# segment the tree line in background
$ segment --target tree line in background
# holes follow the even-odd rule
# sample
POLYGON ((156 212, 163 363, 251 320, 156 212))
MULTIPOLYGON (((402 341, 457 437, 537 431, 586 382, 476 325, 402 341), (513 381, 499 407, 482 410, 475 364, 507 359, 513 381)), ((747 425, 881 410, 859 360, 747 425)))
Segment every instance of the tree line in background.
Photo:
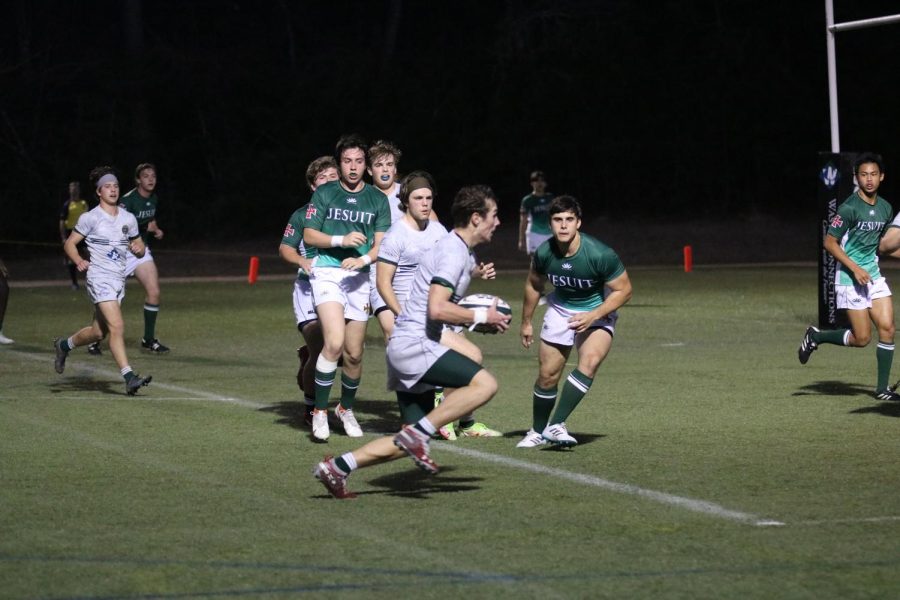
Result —
MULTIPOLYGON (((751 1, 665 2, 652 11, 626 0, 599 2, 580 0, 433 3, 396 0, 361 3, 340 0, 325 7, 279 0, 265 2, 30 1, 15 0, 0 28, 0 191, 2 236, 8 239, 50 239, 68 180, 81 179, 98 163, 117 166, 128 190, 133 166, 145 160, 158 164, 162 221, 181 240, 274 236, 292 210, 308 198, 303 172, 310 159, 330 152, 339 134, 356 131, 370 139, 393 139, 404 151, 400 171, 423 168, 434 173, 439 185, 438 211, 446 216, 455 189, 466 183, 489 182, 501 197, 503 218, 514 219, 531 169, 547 171, 551 191, 572 193, 584 202, 589 218, 678 220, 770 214, 787 217, 814 215, 815 153, 828 148, 824 21, 820 2, 803 2, 808 14, 790 20, 751 1)), ((900 164, 895 102, 898 36, 883 32, 840 44, 845 148, 857 150, 875 148, 900 164), (854 80, 861 59, 873 75, 854 80)))

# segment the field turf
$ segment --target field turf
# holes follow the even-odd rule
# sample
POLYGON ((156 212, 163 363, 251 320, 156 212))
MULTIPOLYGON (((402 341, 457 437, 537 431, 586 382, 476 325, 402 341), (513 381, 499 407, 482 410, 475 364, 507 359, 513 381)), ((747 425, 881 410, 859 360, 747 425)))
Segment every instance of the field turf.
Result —
MULTIPOLYGON (((475 337, 501 390, 478 418, 507 434, 501 439, 465 439, 432 445, 442 473, 427 478, 406 459, 356 472, 349 480, 359 499, 334 501, 309 472, 322 455, 346 453, 360 443, 335 431, 326 445, 311 442, 294 379, 299 338, 293 327, 289 281, 166 283, 157 332, 172 354, 154 357, 140 352, 142 289, 131 285, 124 306, 131 364, 154 383, 128 398, 110 355, 91 357, 81 348, 71 353, 64 376, 54 374, 51 339, 90 322, 90 307, 83 293, 59 287, 13 288, 4 331, 17 342, 0 350, 0 598, 215 598, 219 597, 484 598, 900 598, 900 405, 874 401, 875 350, 822 347, 804 367, 796 359, 797 344, 816 312, 814 267, 698 269, 689 275, 673 269, 633 269, 634 299, 621 312, 613 351, 568 426, 581 443, 571 451, 514 448, 529 425, 537 349, 522 350, 517 334, 523 274, 507 275, 469 289, 499 294, 513 305, 514 327, 505 335, 475 337)), ((367 438, 398 428, 396 402, 386 391, 381 335, 371 322, 364 371, 356 412, 367 438)))

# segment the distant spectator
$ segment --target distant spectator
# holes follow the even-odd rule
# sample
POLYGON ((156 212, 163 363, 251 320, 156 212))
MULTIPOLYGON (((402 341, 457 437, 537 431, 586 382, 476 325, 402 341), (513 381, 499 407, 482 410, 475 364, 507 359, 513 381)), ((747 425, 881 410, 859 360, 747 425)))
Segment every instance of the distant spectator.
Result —
POLYGON ((547 185, 546 177, 542 171, 533 171, 530 176, 530 183, 533 191, 522 199, 520 209, 520 219, 518 245, 519 251, 526 251, 529 256, 533 255, 538 246, 552 236, 549 223, 548 211, 553 195, 546 191, 547 185))
MULTIPOLYGON (((59 217, 59 230, 61 241, 63 245, 77 223, 79 217, 89 210, 89 205, 80 195, 80 182, 71 180, 68 185, 68 192, 69 196, 62 206, 59 217)), ((74 291, 79 289, 78 278, 78 271, 74 263, 64 254, 64 263, 68 270, 71 281, 71 287, 74 291)), ((86 247, 83 242, 78 246, 79 254, 86 259, 86 247)))

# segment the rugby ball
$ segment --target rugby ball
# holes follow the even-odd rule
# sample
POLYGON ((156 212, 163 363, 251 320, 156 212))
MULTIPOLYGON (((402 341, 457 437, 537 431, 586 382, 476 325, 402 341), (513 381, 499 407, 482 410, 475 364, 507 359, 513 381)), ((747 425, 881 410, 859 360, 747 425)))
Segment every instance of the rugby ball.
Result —
MULTIPOLYGON (((492 306, 495 300, 497 300, 496 310, 502 314, 511 315, 511 308, 509 304, 501 298, 490 294, 477 293, 466 296, 459 301, 458 305, 466 309, 487 308, 492 306)), ((475 326, 472 330, 481 333, 494 334, 498 332, 494 326, 484 323, 475 326)))

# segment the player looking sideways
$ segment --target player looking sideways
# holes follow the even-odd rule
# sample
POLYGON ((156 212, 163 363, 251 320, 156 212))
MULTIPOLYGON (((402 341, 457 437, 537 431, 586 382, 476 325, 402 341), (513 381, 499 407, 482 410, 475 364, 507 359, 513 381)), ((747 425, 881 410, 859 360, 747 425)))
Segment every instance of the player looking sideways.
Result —
MULTIPOLYGON (((303 243, 303 235, 307 217, 311 204, 307 203, 292 214, 284 230, 282 240, 279 246, 279 254, 283 260, 297 267, 297 276, 294 282, 292 297, 297 329, 303 337, 305 345, 298 349, 300 364, 297 374, 297 383, 304 396, 304 419, 311 427, 314 404, 315 378, 315 363, 321 351, 323 342, 321 330, 315 310, 309 276, 312 269, 311 262, 315 255, 315 249, 305 247, 303 243)), ((337 166, 332 156, 322 156, 312 161, 308 166, 306 172, 306 182, 313 193, 319 185, 338 179, 337 166)))
POLYGON ((854 172, 859 188, 839 206, 825 236, 824 247, 840 264, 835 276, 836 303, 839 309, 846 309, 851 329, 821 330, 813 326, 808 327, 798 349, 798 357, 801 364, 806 364, 811 354, 821 343, 864 348, 871 339, 871 322, 875 323, 878 339, 876 351, 877 379, 874 398, 884 401, 899 401, 900 397, 888 387, 894 351, 894 316, 890 289, 879 268, 877 251, 890 254, 900 248, 896 227, 900 226, 896 219, 882 241, 881 236, 893 214, 891 205, 877 193, 884 178, 884 165, 881 155, 868 152, 859 155, 854 162, 854 172))
POLYGON ((312 472, 336 498, 351 498, 356 496, 346 488, 346 479, 353 470, 409 455, 420 468, 434 474, 439 469, 429 455, 429 440, 438 428, 459 418, 489 401, 497 391, 496 379, 472 359, 442 344, 441 337, 445 324, 488 323, 502 332, 508 328, 509 317, 498 312, 495 306, 473 310, 455 304, 465 293, 471 277, 471 252, 477 245, 489 242, 499 223, 496 198, 490 188, 481 185, 462 188, 456 195, 451 210, 454 229, 424 254, 414 277, 410 291, 387 347, 388 388, 396 391, 403 421, 407 424, 397 435, 380 438, 337 458, 326 457, 312 472), (436 408, 433 403, 434 386, 454 388, 436 408))
POLYGON ((124 339, 124 322, 120 306, 125 290, 126 251, 138 257, 143 256, 145 248, 139 233, 136 217, 119 207, 119 183, 111 167, 102 166, 91 171, 90 178, 100 201, 99 205, 81 216, 63 246, 66 254, 80 272, 87 271, 86 287, 95 309, 92 324, 80 330, 67 339, 58 338, 54 340, 56 373, 63 374, 68 353, 74 348, 98 341, 105 335, 109 335, 109 347, 124 379, 127 395, 134 395, 139 388, 150 383, 151 377, 142 378, 133 371, 128 362, 124 339), (77 247, 82 240, 86 240, 91 260, 86 260, 80 256, 77 247))
POLYGON ((551 202, 548 212, 552 237, 536 248, 525 286, 520 340, 527 350, 534 342, 532 319, 546 280, 555 288, 547 298, 547 307, 541 331, 539 350, 539 373, 533 389, 533 426, 516 446, 523 448, 536 447, 548 442, 561 446, 574 446, 578 441, 569 434, 565 422, 589 390, 597 370, 611 349, 619 309, 633 296, 631 282, 622 262, 613 250, 595 238, 580 232, 582 212, 579 202, 571 196, 559 196, 551 202), (555 410, 558 383, 573 346, 578 350, 578 366, 568 375, 555 410))
POLYGON ((367 144, 355 134, 341 137, 336 146, 335 155, 339 171, 339 180, 320 185, 313 194, 303 237, 304 245, 318 249, 310 279, 324 342, 315 367, 315 407, 312 426, 314 440, 326 441, 330 434, 327 410, 329 398, 336 374, 338 360, 342 355, 341 398, 335 412, 348 436, 359 437, 364 435, 352 411, 361 376, 363 351, 370 297, 369 266, 376 258, 379 244, 390 223, 388 204, 383 194, 364 182, 367 144))
MULTIPOLYGON (((385 335, 388 340, 393 330, 395 316, 400 314, 418 265, 423 255, 447 234, 447 230, 438 222, 431 219, 436 190, 433 178, 426 171, 414 171, 404 178, 401 187, 399 202, 405 211, 404 216, 393 224, 386 234, 379 249, 377 277, 377 291, 389 310, 382 311, 380 319, 385 335)), ((441 343, 471 358, 481 365, 482 359, 480 349, 451 328, 445 328, 441 338, 441 343)), ((473 414, 467 414, 460 418, 460 434, 466 437, 499 437, 503 434, 476 421, 473 414)), ((471 255, 471 276, 492 279, 496 276, 493 264, 477 264, 471 255)), ((456 430, 452 422, 438 430, 442 438, 450 440, 456 440, 456 430)), ((443 390, 437 389, 436 394, 438 402, 443 400, 443 390)))

